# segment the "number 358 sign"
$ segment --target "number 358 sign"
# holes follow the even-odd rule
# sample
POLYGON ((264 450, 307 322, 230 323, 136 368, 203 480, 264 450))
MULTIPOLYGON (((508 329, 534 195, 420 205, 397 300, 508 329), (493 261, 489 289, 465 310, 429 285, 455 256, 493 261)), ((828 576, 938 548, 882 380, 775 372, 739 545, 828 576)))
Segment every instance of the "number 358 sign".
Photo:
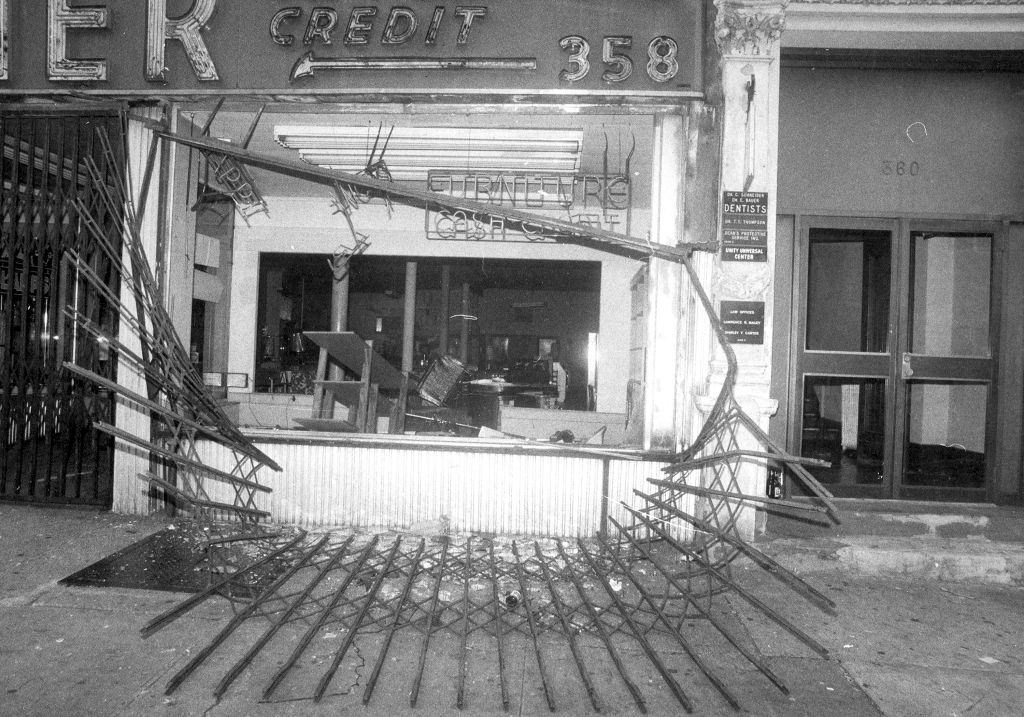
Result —
MULTIPOLYGON (((647 47, 647 60, 646 71, 651 80, 662 83, 672 80, 679 73, 679 47, 676 41, 669 36, 661 35, 651 40, 647 47)), ((632 38, 628 36, 605 36, 602 43, 601 60, 606 69, 601 75, 602 80, 611 83, 625 82, 633 75, 633 63, 631 57, 621 52, 632 47, 632 38)), ((591 49, 590 43, 584 37, 577 35, 571 35, 560 39, 560 47, 569 52, 569 61, 573 68, 561 70, 559 77, 562 81, 574 83, 584 79, 591 71, 590 55, 591 49)))
MULTIPOLYGON (((551 30, 561 30, 555 41, 558 55, 554 69, 538 54, 538 74, 556 81, 558 89, 569 92, 662 96, 677 94, 698 93, 703 89, 701 76, 703 36, 701 3, 691 0, 549 0, 533 7, 550 24, 540 34, 551 38, 551 30)), ((516 34, 516 40, 523 42, 523 34, 516 34)))

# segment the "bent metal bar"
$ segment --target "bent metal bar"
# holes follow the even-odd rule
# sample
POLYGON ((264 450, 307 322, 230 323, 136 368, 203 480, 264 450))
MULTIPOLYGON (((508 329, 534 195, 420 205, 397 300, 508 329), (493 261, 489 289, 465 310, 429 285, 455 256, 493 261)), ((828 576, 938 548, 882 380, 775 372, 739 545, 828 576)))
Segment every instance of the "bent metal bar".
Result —
POLYGON ((438 4, 429 10, 389 4, 251 3, 244 0, 147 0, 144 14, 138 3, 127 0, 73 6, 66 0, 46 0, 44 13, 36 0, 0 0, 0 93, 81 91, 101 94, 188 95, 269 92, 285 94, 407 91, 469 93, 551 93, 679 99, 701 95, 702 6, 697 2, 646 2, 643 9, 609 0, 582 3, 565 0, 493 0, 484 5, 438 4))

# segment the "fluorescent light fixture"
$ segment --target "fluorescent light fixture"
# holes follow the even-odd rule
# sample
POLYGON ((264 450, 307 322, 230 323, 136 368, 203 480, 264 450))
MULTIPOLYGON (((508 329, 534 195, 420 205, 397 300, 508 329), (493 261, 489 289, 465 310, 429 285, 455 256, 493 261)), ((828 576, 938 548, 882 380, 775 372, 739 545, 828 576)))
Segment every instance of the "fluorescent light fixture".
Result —
MULTIPOLYGON (((515 128, 419 127, 395 127, 387 144, 384 160, 393 178, 399 181, 425 181, 430 170, 484 174, 527 173, 570 175, 579 173, 583 133, 581 129, 555 130, 515 128)), ((354 173, 364 170, 378 135, 377 127, 362 126, 336 127, 330 126, 275 126, 275 140, 284 147, 296 150, 304 161, 323 167, 354 173)), ((389 129, 381 132, 373 160, 379 160, 389 129)))

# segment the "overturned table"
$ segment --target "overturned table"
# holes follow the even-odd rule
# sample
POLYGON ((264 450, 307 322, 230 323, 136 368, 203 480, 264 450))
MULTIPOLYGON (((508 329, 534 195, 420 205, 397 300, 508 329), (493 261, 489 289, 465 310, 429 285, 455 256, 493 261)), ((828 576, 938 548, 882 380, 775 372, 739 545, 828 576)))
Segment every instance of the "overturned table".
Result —
POLYGON ((408 378, 373 350, 372 344, 353 332, 304 332, 320 349, 315 385, 311 419, 297 418, 296 422, 309 430, 377 433, 377 415, 389 415, 389 433, 401 433, 404 429, 405 408, 408 391, 408 378), (334 380, 327 378, 332 364, 357 377, 353 380, 334 380), (336 403, 348 409, 345 417, 335 417, 336 403))

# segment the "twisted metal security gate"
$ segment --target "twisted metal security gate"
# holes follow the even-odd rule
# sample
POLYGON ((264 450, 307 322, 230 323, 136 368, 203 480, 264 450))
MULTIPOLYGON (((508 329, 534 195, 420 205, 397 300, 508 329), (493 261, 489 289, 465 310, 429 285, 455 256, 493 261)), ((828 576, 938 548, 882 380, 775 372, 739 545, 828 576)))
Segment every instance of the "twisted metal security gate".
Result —
MULTIPOLYGON (((148 638, 214 595, 230 596, 235 614, 169 678, 164 691, 173 695, 192 675, 203 674, 217 700, 239 685, 255 685, 261 702, 325 699, 360 688, 363 705, 382 687, 389 705, 400 699, 415 708, 427 683, 436 691, 440 676, 457 708, 509 710, 524 699, 510 688, 520 671, 511 658, 522 655, 548 710, 568 707, 577 688, 595 712, 630 703, 642 713, 655 701, 660 709, 695 710, 698 698, 721 699, 738 711, 743 708, 736 671, 759 675, 754 681, 788 696, 791 688, 766 659, 751 648, 726 599, 745 604, 752 619, 774 624, 808 649, 826 658, 829 651, 788 617, 786 606, 768 604, 732 573, 732 559, 716 558, 704 546, 682 544, 649 519, 640 519, 661 533, 659 543, 641 540, 620 525, 619 539, 522 541, 471 536, 435 537, 327 534, 314 538, 303 533, 258 540, 261 557, 150 621, 141 633, 148 638)), ((823 611, 834 613, 835 603, 758 551, 755 559, 823 611)))
POLYGON ((120 170, 124 155, 120 148, 106 160, 99 155, 98 128, 115 137, 121 136, 120 120, 115 113, 47 115, 4 111, 0 113, 0 182, 0 465, 0 500, 71 503, 109 507, 112 495, 113 441, 92 426, 97 419, 112 422, 114 401, 111 391, 60 370, 62 361, 71 361, 109 379, 116 374, 117 356, 98 343, 80 340, 80 330, 63 316, 62 306, 69 305, 113 337, 117 333, 117 319, 106 297, 68 264, 68 253, 74 251, 104 289, 117 295, 121 275, 81 225, 74 203, 90 207, 95 222, 108 226, 116 217, 108 209, 95 204, 95 186, 84 162, 93 159, 101 183, 120 170))
MULTIPOLYGON (((766 660, 752 650, 728 615, 734 602, 746 604, 755 618, 774 624, 811 650, 827 658, 828 650, 787 616, 790 601, 773 607, 732 571, 737 558, 744 556, 826 613, 836 608, 829 598, 744 540, 738 528, 740 504, 757 502, 768 509, 811 512, 813 519, 836 519, 831 497, 802 466, 813 462, 781 451, 740 407, 733 396, 737 362, 688 254, 708 247, 653 247, 616 234, 510 210, 509 219, 545 226, 564 240, 602 243, 618 250, 682 262, 730 366, 721 392, 698 437, 642 497, 642 509, 629 509, 628 525, 611 520, 613 531, 592 541, 520 541, 473 537, 327 534, 315 539, 302 532, 267 534, 255 530, 265 513, 255 504, 259 466, 276 467, 224 415, 207 395, 165 313, 138 235, 138 224, 125 178, 118 177, 99 193, 107 214, 125 206, 125 216, 111 227, 95 221, 95 207, 79 200, 75 208, 94 239, 113 258, 113 245, 123 241, 128 259, 115 267, 136 298, 135 307, 110 299, 125 325, 144 347, 143 356, 95 328, 83 311, 67 310, 68 317, 150 380, 150 398, 129 390, 73 360, 64 363, 65 369, 149 411, 155 428, 152 442, 96 420, 96 429, 146 450, 176 472, 174 484, 152 472, 138 476, 151 486, 161 488, 205 522, 192 527, 203 533, 211 564, 226 559, 228 567, 210 587, 155 618, 142 631, 148 637, 215 595, 229 598, 235 614, 166 684, 170 695, 206 663, 245 651, 230 665, 222 664, 214 694, 219 699, 246 670, 260 673, 262 699, 322 699, 336 693, 339 670, 353 671, 365 705, 372 699, 387 665, 410 677, 407 700, 415 707, 425 680, 427 655, 455 659, 455 706, 467 707, 467 676, 484 668, 480 656, 493 666, 501 708, 511 710, 509 653, 513 649, 532 656, 544 701, 551 711, 565 702, 550 661, 569 648, 569 664, 592 710, 603 711, 615 684, 598 673, 614 674, 637 710, 646 711, 652 694, 638 684, 637 673, 649 662, 681 709, 694 710, 693 689, 711 689, 735 709, 742 709, 736 688, 725 680, 724 657, 740 658, 784 695, 790 690, 766 660), (815 505, 745 495, 740 484, 742 466, 751 461, 789 471, 819 499, 815 505), (234 449, 237 462, 231 473, 205 466, 194 447, 201 434, 234 449), (211 501, 204 481, 225 481, 235 489, 234 503, 211 501), (209 520, 227 515, 241 521, 241 528, 219 526, 209 520), (328 638, 340 639, 326 657, 312 653, 328 638), (693 676, 686 688, 680 684, 680 665, 693 676), (377 648, 372 668, 363 653, 377 648)), ((497 209, 426 192, 404 189, 372 177, 324 171, 257 156, 221 142, 183 138, 158 128, 157 137, 334 186, 372 189, 399 199, 489 212, 497 209)), ((69 258, 98 291, 103 286, 74 251, 69 258)), ((85 163, 100 186, 99 164, 85 163)))
MULTIPOLYGON (((91 270, 86 256, 76 251, 68 251, 68 262, 93 290, 103 295, 122 326, 131 334, 135 347, 117 338, 77 306, 69 304, 61 309, 68 320, 92 343, 117 354, 126 374, 133 374, 145 386, 146 396, 127 386, 127 376, 118 383, 71 359, 61 365, 65 371, 144 409, 151 419, 150 436, 139 436, 99 418, 92 423, 97 431, 149 454, 150 468, 137 476, 154 492, 163 492, 169 501, 204 518, 230 517, 250 526, 270 514, 255 506, 256 493, 270 490, 259 483, 257 472, 263 465, 279 471, 279 466, 260 451, 233 424, 203 384, 203 378, 191 362, 169 316, 141 240, 141 220, 145 205, 137 208, 132 198, 137 196, 128 173, 115 173, 108 182, 101 181, 101 164, 89 157, 85 165, 97 189, 92 204, 78 197, 72 204, 86 232, 127 286, 128 301, 107 289, 101 277, 91 270), (231 448, 235 465, 228 471, 211 468, 200 460, 195 446, 199 435, 231 448), (231 503, 213 501, 204 486, 207 479, 227 482, 235 492, 231 503), (116 214, 115 221, 103 222, 100 217, 116 214)), ((112 165, 116 152, 106 132, 97 132, 101 156, 105 165, 112 165)), ((152 176, 157 144, 153 142, 141 185, 145 189, 152 176)))

